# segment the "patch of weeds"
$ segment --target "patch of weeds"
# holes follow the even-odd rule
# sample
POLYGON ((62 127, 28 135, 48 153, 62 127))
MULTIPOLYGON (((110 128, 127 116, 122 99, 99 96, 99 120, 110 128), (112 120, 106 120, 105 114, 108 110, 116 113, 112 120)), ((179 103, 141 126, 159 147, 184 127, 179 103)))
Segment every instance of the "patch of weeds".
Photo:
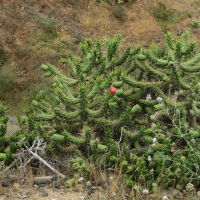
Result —
POLYGON ((66 44, 68 41, 68 39, 62 39, 60 42, 64 44, 66 44))
POLYGON ((0 72, 0 99, 2 100, 6 100, 7 96, 6 94, 8 94, 13 87, 16 75, 14 72, 15 71, 10 71, 9 68, 3 67, 0 72))
POLYGON ((194 20, 190 22, 191 25, 196 28, 199 27, 200 27, 200 22, 198 20, 194 20))
POLYGON ((125 8, 121 6, 117 6, 119 7, 114 8, 112 12, 114 16, 118 18, 119 19, 124 21, 127 15, 125 12, 125 8))
POLYGON ((178 10, 174 9, 170 9, 166 10, 166 8, 164 4, 163 3, 159 3, 160 7, 158 8, 152 8, 153 14, 158 20, 165 21, 169 21, 167 20, 172 19, 170 18, 175 15, 173 14, 178 10))
POLYGON ((0 10, 6 10, 8 7, 8 5, 4 4, 6 5, 0 5, 0 10))
POLYGON ((4 64, 6 62, 7 58, 6 53, 3 49, 2 45, 0 45, 0 66, 4 64))
POLYGON ((36 21, 39 23, 46 32, 51 34, 52 36, 56 37, 58 36, 57 31, 56 23, 53 19, 46 17, 37 17, 36 21))

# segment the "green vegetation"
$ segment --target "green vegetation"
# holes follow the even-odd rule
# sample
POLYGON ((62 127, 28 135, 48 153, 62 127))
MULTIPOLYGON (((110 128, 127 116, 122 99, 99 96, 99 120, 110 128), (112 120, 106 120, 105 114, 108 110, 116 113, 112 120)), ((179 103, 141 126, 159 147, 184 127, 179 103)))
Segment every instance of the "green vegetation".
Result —
POLYGON ((36 21, 41 24, 41 25, 45 32, 46 31, 48 33, 50 33, 53 37, 57 37, 57 30, 56 23, 53 19, 46 17, 37 17, 36 21))
POLYGON ((139 45, 134 49, 127 45, 125 51, 121 54, 121 35, 117 35, 113 40, 106 38, 102 42, 98 40, 94 42, 88 39, 79 45, 83 56, 78 57, 67 51, 68 59, 61 59, 60 63, 68 67, 70 75, 66 77, 50 64, 44 64, 40 67, 45 72, 44 77, 54 76, 54 83, 49 89, 52 95, 47 95, 45 91, 41 90, 32 102, 34 110, 26 109, 27 121, 18 116, 20 130, 16 136, 5 139, 7 120, 5 114, 5 108, 1 107, 1 137, 3 158, 7 155, 7 163, 11 163, 12 155, 18 147, 18 141, 25 137, 25 141, 22 145, 31 146, 37 136, 41 138, 47 143, 46 152, 43 156, 49 156, 53 157, 57 155, 63 156, 75 152, 76 156, 70 162, 73 177, 66 181, 66 186, 70 187, 76 183, 78 177, 83 176, 87 177, 95 176, 92 169, 100 170, 109 168, 117 170, 123 174, 125 183, 128 188, 137 188, 140 192, 146 189, 156 194, 159 189, 167 189, 173 186, 184 188, 190 184, 199 186, 199 171, 200 157, 199 152, 200 130, 199 126, 200 108, 200 81, 196 74, 200 69, 200 54, 196 51, 197 41, 189 41, 191 35, 189 31, 185 31, 182 39, 173 40, 173 35, 168 32, 165 36, 167 47, 161 52, 156 44, 152 44, 148 50, 139 45))
POLYGON ((200 22, 198 20, 194 20, 189 23, 194 27, 200 27, 200 22))

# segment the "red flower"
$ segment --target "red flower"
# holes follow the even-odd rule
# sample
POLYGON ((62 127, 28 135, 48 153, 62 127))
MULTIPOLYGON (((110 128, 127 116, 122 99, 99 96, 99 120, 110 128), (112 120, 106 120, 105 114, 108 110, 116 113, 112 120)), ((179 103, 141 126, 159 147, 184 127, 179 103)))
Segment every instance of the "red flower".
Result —
POLYGON ((117 88, 111 87, 110 89, 110 93, 115 94, 117 90, 115 89, 117 88))
POLYGON ((141 161, 141 163, 144 163, 144 161, 141 161))
POLYGON ((175 149, 173 146, 171 149, 171 151, 172 153, 175 149))
POLYGON ((143 159, 141 156, 140 159, 143 159))

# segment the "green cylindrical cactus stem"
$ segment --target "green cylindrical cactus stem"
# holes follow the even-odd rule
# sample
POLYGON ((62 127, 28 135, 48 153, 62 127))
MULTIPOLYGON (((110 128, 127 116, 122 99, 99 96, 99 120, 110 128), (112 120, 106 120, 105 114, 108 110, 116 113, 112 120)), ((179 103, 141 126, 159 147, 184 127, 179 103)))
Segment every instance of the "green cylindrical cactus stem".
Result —
POLYGON ((111 162, 115 163, 117 160, 118 159, 114 156, 111 156, 110 159, 111 162))
POLYGON ((126 72, 127 74, 128 75, 136 70, 136 66, 134 65, 132 66, 130 66, 127 70, 126 72))
MULTIPOLYGON (((191 66, 197 64, 200 60, 200 54, 199 53, 194 57, 192 58, 180 65, 181 69, 187 72, 199 72, 199 70, 197 71, 192 71, 193 66, 191 66)), ((200 66, 196 66, 199 67, 200 67, 200 66)))
POLYGON ((155 85, 154 88, 154 89, 158 96, 162 97, 164 101, 165 100, 167 99, 167 98, 165 94, 163 92, 159 87, 155 85))
POLYGON ((140 136, 140 133, 138 132, 133 132, 127 131, 127 130, 123 128, 123 130, 122 130, 124 135, 131 138, 136 139, 140 136))
POLYGON ((88 104, 88 108, 91 109, 95 108, 102 104, 102 103, 104 100, 101 96, 99 97, 97 97, 94 102, 92 102, 88 104))
POLYGON ((153 106, 158 104, 160 103, 156 100, 151 100, 147 101, 147 100, 142 99, 141 98, 140 103, 146 106, 153 106))
POLYGON ((32 105, 36 107, 41 109, 42 111, 46 112, 49 110, 47 108, 38 102, 34 100, 30 103, 32 103, 32 105))
POLYGON ((74 185, 75 185, 75 178, 74 178, 67 180, 65 183, 66 187, 70 187, 74 185))
POLYGON ((65 118, 63 119, 74 120, 80 115, 81 111, 79 110, 72 112, 68 113, 68 112, 61 111, 61 109, 57 108, 55 108, 53 109, 57 116, 58 115, 60 117, 65 118))
POLYGON ((126 97, 126 99, 128 102, 132 102, 141 98, 143 94, 143 90, 141 89, 139 90, 134 94, 126 97))
POLYGON ((74 163, 78 163, 80 166, 83 162, 83 159, 80 157, 75 158, 77 159, 73 159, 69 162, 73 165, 74 163))
POLYGON ((149 136, 144 136, 142 137, 143 141, 144 141, 150 144, 154 143, 153 142, 153 138, 149 136))
POLYGON ((136 182, 131 180, 129 180, 125 182, 125 185, 129 188, 133 188, 136 184, 136 182))
POLYGON ((130 160, 132 163, 136 163, 138 158, 135 154, 130 154, 130 160))
POLYGON ((42 70, 44 71, 48 71, 49 69, 50 68, 46 65, 42 64, 41 67, 42 70))
POLYGON ((200 133, 196 131, 192 130, 189 130, 189 134, 188 132, 189 137, 194 138, 199 138, 200 137, 200 133))
MULTIPOLYGON (((2 161, 6 159, 6 153, 0 153, 0 161, 2 161)), ((14 158, 17 158, 15 154, 12 154, 13 159, 14 158)))
POLYGON ((159 111, 165 108, 165 105, 163 104, 159 104, 154 106, 155 111, 159 111))
POLYGON ((127 173, 133 173, 135 168, 133 165, 129 165, 127 168, 127 173))
POLYGON ((148 63, 144 63, 144 67, 152 74, 155 74, 153 75, 163 78, 165 78, 163 77, 167 75, 163 73, 158 71, 158 70, 155 69, 149 66, 148 63))
POLYGON ((56 114, 54 113, 50 114, 43 114, 34 116, 33 119, 36 121, 51 121, 56 118, 56 114))
POLYGON ((124 84, 124 82, 122 81, 117 81, 119 82, 114 82, 113 85, 115 88, 119 88, 123 86, 124 84))
POLYGON ((198 66, 189 66, 191 65, 187 66, 181 65, 183 66, 180 66, 183 71, 192 73, 197 72, 199 72, 200 70, 200 65, 198 66))
POLYGON ((121 77, 124 82, 129 85, 133 87, 144 88, 151 88, 156 86, 160 87, 158 86, 165 86, 169 83, 163 82, 139 82, 132 80, 127 77, 126 78, 123 74, 122 77, 121 77))
POLYGON ((62 102, 67 103, 71 105, 77 104, 81 102, 81 100, 76 98, 70 97, 69 97, 65 95, 61 92, 58 91, 59 97, 60 98, 62 102))
POLYGON ((140 110, 141 112, 141 108, 138 104, 136 105, 133 107, 132 106, 131 113, 132 114, 134 114, 139 112, 140 110))
MULTIPOLYGON (((124 96, 130 96, 135 90, 133 87, 132 88, 126 91, 124 91, 124 96)), ((137 91, 140 90, 139 88, 137 91)))
POLYGON ((124 91, 123 93, 123 89, 118 89, 115 94, 116 94, 117 97, 123 97, 124 91))
POLYGON ((81 145, 85 144, 86 142, 86 138, 77 138, 73 136, 72 136, 67 132, 65 132, 63 133, 65 141, 68 141, 74 144, 81 145))
POLYGON ((157 59, 156 64, 155 62, 156 66, 160 67, 164 67, 168 65, 168 60, 157 59))
POLYGON ((54 134, 52 138, 53 141, 60 142, 65 142, 65 140, 64 136, 56 134, 54 134))
POLYGON ((135 141, 133 142, 136 149, 140 149, 141 147, 138 141, 135 141))
POLYGON ((72 166, 73 171, 78 171, 80 167, 79 164, 80 163, 74 163, 72 166))
POLYGON ((99 117, 103 114, 104 110, 104 108, 102 105, 101 108, 98 110, 94 111, 88 108, 86 109, 86 113, 87 112, 89 116, 94 117, 99 117))
POLYGON ((137 54, 136 56, 137 60, 142 61, 143 61, 147 60, 147 56, 141 54, 137 54))
POLYGON ((189 86, 187 83, 186 83, 181 79, 179 74, 177 72, 176 74, 176 78, 177 82, 181 88, 187 90, 191 90, 190 84, 189 86))
POLYGON ((197 116, 200 116, 200 109, 198 109, 196 105, 193 103, 192 105, 192 109, 197 116))
POLYGON ((108 147, 104 145, 99 144, 98 143, 97 148, 100 152, 104 152, 103 153, 108 151, 108 147))
POLYGON ((131 45, 127 45, 127 47, 122 57, 118 60, 113 63, 113 66, 119 66, 123 64, 126 60, 130 54, 131 45))
POLYGON ((42 91, 39 91, 39 96, 41 100, 44 100, 45 98, 46 92, 44 90, 40 90, 42 91))
POLYGON ((149 128, 143 131, 144 136, 145 135, 149 135, 153 133, 153 132, 152 128, 149 128))

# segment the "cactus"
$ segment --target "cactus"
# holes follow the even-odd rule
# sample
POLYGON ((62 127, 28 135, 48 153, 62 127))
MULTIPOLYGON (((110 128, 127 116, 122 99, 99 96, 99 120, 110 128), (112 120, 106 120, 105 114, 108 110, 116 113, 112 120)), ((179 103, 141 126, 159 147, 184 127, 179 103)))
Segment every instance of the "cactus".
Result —
MULTIPOLYGON (((199 150, 193 146, 183 144, 182 148, 186 150, 182 157, 175 151, 175 147, 180 145, 184 138, 190 141, 200 139, 199 130, 192 130, 193 124, 197 124, 200 116, 199 80, 194 73, 199 72, 200 53, 193 51, 197 43, 188 41, 190 35, 188 31, 182 35, 184 40, 178 39, 174 42, 170 33, 165 34, 167 45, 166 55, 159 57, 157 51, 158 47, 154 44, 147 51, 138 45, 133 51, 128 44, 124 53, 120 53, 120 46, 121 36, 117 35, 113 40, 104 37, 105 52, 100 41, 93 42, 87 38, 80 46, 83 56, 82 58, 74 56, 71 52, 67 52, 68 59, 60 59, 61 64, 68 66, 70 77, 66 77, 53 66, 49 64, 41 66, 45 77, 55 76, 55 81, 50 90, 52 95, 47 97, 44 91, 40 91, 35 100, 31 101, 35 112, 27 112, 27 122, 19 118, 20 128, 20 134, 10 138, 9 145, 5 142, 5 137, 0 137, 0 143, 3 148, 0 151, 15 152, 17 147, 15 145, 19 138, 26 136, 29 146, 37 135, 43 137, 48 144, 47 153, 51 156, 53 151, 68 153, 75 149, 79 151, 77 158, 71 160, 71 166, 75 174, 90 173, 88 164, 85 160, 86 153, 97 167, 117 165, 126 177, 126 183, 127 187, 133 187, 137 179, 143 184, 148 180, 148 187, 152 188, 152 181, 161 179, 165 188, 169 187, 172 183, 170 179, 177 181, 183 180, 182 176, 185 172, 188 179, 192 172, 197 173, 197 168, 190 164, 195 162, 199 163, 200 159, 192 154, 192 149, 199 150), (167 130, 159 124, 149 127, 158 120, 173 127, 170 137, 167 130), (116 87, 116 92, 110 93, 110 87, 116 87), (185 129, 185 121, 189 122, 189 129, 185 129), (101 164, 95 161, 101 156, 101 164), (84 149, 85 154, 80 154, 80 149, 84 149)), ((6 134, 6 120, 3 115, 0 124, 1 136, 6 134)), ((66 182, 66 186, 71 186, 75 184, 76 176, 66 182)), ((0 114, 5 112, 1 109, 0 114)))

